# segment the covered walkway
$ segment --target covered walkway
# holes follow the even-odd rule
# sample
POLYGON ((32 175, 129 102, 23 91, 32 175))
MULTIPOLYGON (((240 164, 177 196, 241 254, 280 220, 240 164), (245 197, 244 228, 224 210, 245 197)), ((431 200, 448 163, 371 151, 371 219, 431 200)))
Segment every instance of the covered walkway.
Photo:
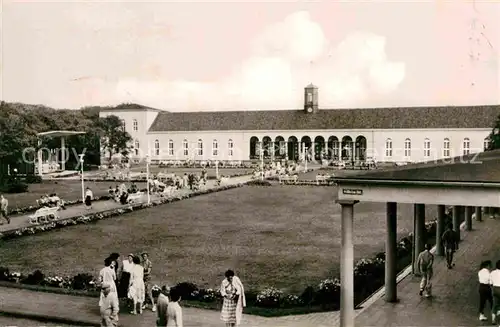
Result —
MULTIPOLYGON (((487 214, 495 207, 500 207, 500 151, 493 151, 477 155, 465 156, 435 163, 422 164, 386 171, 382 171, 335 179, 338 184, 338 202, 342 207, 341 305, 340 320, 340 327, 354 327, 354 281, 353 222, 355 218, 355 204, 361 201, 387 203, 387 219, 385 277, 385 302, 396 303, 400 300, 396 281, 397 247, 397 203, 414 203, 414 254, 422 251, 426 242, 425 235, 425 205, 438 205, 436 243, 436 254, 442 257, 441 236, 444 231, 445 211, 447 206, 453 206, 453 230, 460 232, 460 222, 465 220, 466 230, 472 231, 472 214, 475 213, 477 221, 482 221, 483 212, 487 214)), ((438 321, 426 321, 425 325, 440 325, 438 321)), ((406 315, 403 307, 397 315, 406 315)), ((357 323, 363 327, 366 323, 357 323)), ((463 273, 456 270, 456 274, 463 273)))

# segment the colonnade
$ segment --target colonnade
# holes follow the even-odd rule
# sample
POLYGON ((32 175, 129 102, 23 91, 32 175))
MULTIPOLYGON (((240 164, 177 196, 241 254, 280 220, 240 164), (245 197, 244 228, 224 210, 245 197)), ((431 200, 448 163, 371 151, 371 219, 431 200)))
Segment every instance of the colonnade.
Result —
MULTIPOLYGON (((340 200, 336 202, 341 205, 342 225, 341 276, 341 298, 340 327, 354 327, 354 266, 353 233, 354 205, 360 201, 352 200, 340 200)), ((390 302, 397 302, 397 248, 398 244, 397 235, 397 202, 388 202, 386 206, 386 217, 385 272, 385 301, 390 302)), ((417 272, 416 266, 418 254, 424 250, 425 245, 428 241, 425 226, 425 204, 414 204, 414 230, 412 270, 413 274, 417 272)), ((493 213, 493 207, 452 206, 452 218, 453 230, 460 234, 460 226, 463 220, 465 224, 465 230, 472 230, 472 215, 475 214, 476 221, 482 221, 483 214, 493 213)), ((437 205, 436 233, 435 237, 436 251, 436 256, 445 256, 442 242, 442 236, 446 228, 446 205, 437 205)))

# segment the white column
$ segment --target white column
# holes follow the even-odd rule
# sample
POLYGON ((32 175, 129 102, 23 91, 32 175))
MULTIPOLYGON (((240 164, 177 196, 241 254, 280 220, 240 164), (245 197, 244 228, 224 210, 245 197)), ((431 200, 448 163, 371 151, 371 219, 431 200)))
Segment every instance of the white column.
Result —
POLYGON ((66 159, 65 153, 66 149, 65 144, 65 136, 61 137, 61 167, 62 171, 65 171, 65 167, 66 159))
POLYGON ((342 235, 341 244, 341 287, 340 310, 340 327, 353 327, 355 315, 354 308, 354 258, 353 235, 354 204, 358 201, 337 201, 341 206, 341 219, 342 223, 341 230, 342 235))
POLYGON ((41 147, 42 143, 40 139, 38 139, 38 149, 37 154, 38 174, 39 176, 43 176, 43 155, 41 147))

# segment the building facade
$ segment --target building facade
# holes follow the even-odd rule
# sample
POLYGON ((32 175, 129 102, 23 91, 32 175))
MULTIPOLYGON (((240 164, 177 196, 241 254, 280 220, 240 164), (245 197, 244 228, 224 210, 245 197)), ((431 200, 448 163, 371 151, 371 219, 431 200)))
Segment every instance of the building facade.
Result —
POLYGON ((267 159, 301 160, 305 155, 313 161, 321 159, 355 161, 373 160, 379 162, 422 162, 482 152, 488 145, 488 138, 496 118, 500 113, 500 106, 437 107, 351 109, 319 109, 318 88, 312 85, 305 87, 304 106, 301 110, 199 112, 172 112, 139 106, 130 106, 125 109, 117 107, 102 111, 100 116, 115 115, 123 120, 125 128, 134 140, 132 145, 132 159, 144 159, 148 153, 153 161, 182 161, 186 160, 203 161, 211 160, 228 161, 243 161, 258 159, 262 155, 267 159))

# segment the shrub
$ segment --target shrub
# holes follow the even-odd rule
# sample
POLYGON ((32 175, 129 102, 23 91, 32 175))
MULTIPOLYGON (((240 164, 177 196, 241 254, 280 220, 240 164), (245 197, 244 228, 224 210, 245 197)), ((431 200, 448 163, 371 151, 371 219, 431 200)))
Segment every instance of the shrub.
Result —
POLYGON ((316 294, 315 290, 312 286, 308 286, 303 292, 300 296, 301 302, 306 305, 312 305, 315 298, 315 294, 316 294))
POLYGON ((267 288, 260 292, 257 296, 256 304, 261 307, 270 308, 279 308, 281 304, 283 296, 283 292, 277 288, 271 287, 267 288))
POLYGON ((31 274, 30 274, 20 282, 24 283, 22 284, 35 285, 41 285, 43 282, 45 278, 45 276, 40 270, 36 270, 31 274))
POLYGON ((4 267, 0 267, 0 281, 10 281, 10 272, 8 268, 4 267))
POLYGON ((70 283, 72 289, 77 290, 91 290, 96 288, 96 285, 95 285, 93 276, 89 274, 84 273, 80 273, 73 277, 70 283))
POLYGON ((199 294, 199 290, 195 283, 188 282, 184 282, 177 284, 175 287, 179 292, 182 298, 182 299, 189 300, 193 300, 197 299, 199 294))
POLYGON ((27 184, 22 181, 18 179, 7 179, 0 183, 0 192, 9 193, 23 193, 28 191, 28 184, 27 184))
POLYGON ((197 297, 199 301, 204 302, 213 302, 221 298, 222 297, 220 293, 220 292, 210 288, 206 289, 200 289, 197 297))
POLYGON ((25 182, 28 184, 38 184, 42 182, 42 177, 38 175, 31 174, 27 174, 25 178, 25 182))
POLYGON ((253 180, 249 182, 248 181, 247 185, 252 186, 272 186, 272 183, 266 180, 253 180))
POLYGON ((322 281, 319 285, 318 290, 315 295, 315 302, 322 305, 329 304, 336 304, 340 302, 340 281, 337 279, 327 279, 322 281))

